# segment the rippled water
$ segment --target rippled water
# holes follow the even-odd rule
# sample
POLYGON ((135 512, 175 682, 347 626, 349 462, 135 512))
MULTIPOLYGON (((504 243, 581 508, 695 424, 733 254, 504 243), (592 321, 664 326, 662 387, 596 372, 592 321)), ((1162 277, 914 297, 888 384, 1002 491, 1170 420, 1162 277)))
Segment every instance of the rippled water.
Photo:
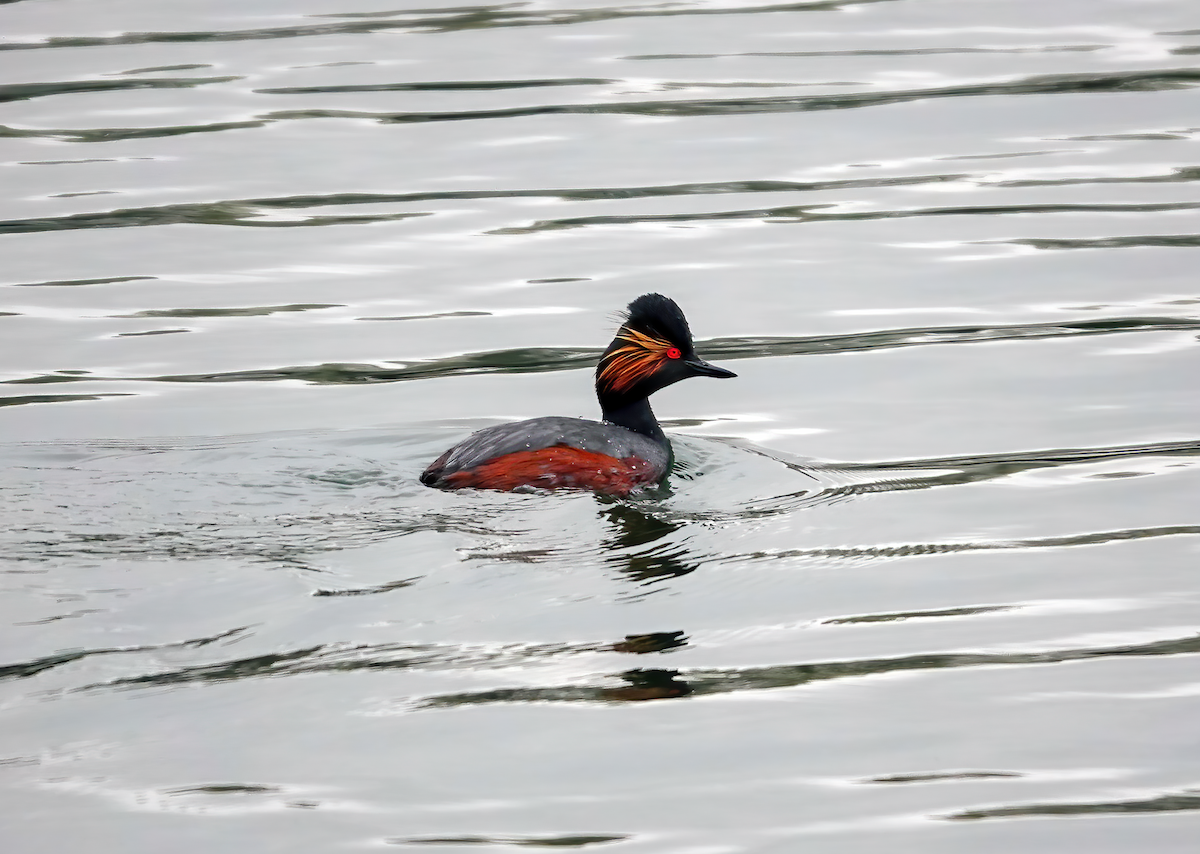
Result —
POLYGON ((1197 415, 1200 14, 1189 2, 633 2, 361 7, 339 2, 0 2, 0 248, 0 573, 0 779, 5 851, 327 851, 368 847, 590 847, 635 851, 1193 851, 1200 825, 1197 415), (486 423, 545 414, 596 416, 590 372, 623 304, 649 290, 672 295, 687 311, 703 355, 740 373, 731 382, 688 381, 655 397, 677 447, 677 468, 664 490, 627 502, 576 494, 437 493, 415 477, 446 446, 486 423))

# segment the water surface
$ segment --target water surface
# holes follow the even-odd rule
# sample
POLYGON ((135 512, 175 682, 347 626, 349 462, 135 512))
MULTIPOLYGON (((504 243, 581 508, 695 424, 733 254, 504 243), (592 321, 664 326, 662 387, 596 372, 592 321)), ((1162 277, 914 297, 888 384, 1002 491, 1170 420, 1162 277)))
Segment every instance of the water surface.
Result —
POLYGON ((373 847, 475 851, 554 847, 647 851, 1189 851, 1200 828, 1196 584, 1200 439, 1196 385, 1200 19, 1188 2, 645 2, 368 6, 334 3, 24 0, 1 5, 0 202, 0 573, 0 766, 6 851, 327 850, 373 847), (547 414, 596 416, 590 373, 623 304, 657 290, 686 309, 702 355, 739 373, 738 380, 685 382, 655 397, 679 458, 666 488, 623 502, 582 494, 439 493, 415 478, 447 446, 488 423, 547 414))

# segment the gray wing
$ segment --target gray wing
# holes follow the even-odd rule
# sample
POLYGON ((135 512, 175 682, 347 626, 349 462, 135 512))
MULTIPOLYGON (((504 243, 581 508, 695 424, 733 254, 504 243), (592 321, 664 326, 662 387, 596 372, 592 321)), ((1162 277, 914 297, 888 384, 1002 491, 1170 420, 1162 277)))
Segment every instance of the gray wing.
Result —
POLYGON ((421 477, 423 483, 433 485, 441 478, 459 471, 468 470, 496 457, 521 451, 535 450, 564 445, 613 456, 619 459, 634 456, 653 461, 658 457, 666 457, 667 451, 649 438, 624 428, 584 419, 564 417, 544 417, 498 425, 478 431, 447 451, 427 468, 421 477))

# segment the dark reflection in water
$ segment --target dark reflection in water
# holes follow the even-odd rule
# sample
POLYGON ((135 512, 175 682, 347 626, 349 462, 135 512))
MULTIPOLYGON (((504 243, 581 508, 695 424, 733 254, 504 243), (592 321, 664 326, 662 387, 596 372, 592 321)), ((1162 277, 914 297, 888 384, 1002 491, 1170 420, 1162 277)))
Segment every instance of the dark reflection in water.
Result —
POLYGON ((254 794, 279 792, 281 787, 257 784, 234 784, 210 784, 182 787, 164 790, 165 794, 254 794))
MULTIPOLYGON (((333 363, 240 371, 137 377, 107 377, 78 369, 2 381, 0 384, 36 384, 98 381, 196 383, 300 380, 323 385, 393 382, 496 373, 542 373, 593 367, 601 351, 594 348, 551 348, 537 347, 470 353, 438 359, 398 362, 399 367, 365 364, 333 363)), ((739 338, 720 338, 697 342, 697 348, 708 356, 725 360, 848 352, 866 352, 918 346, 1024 340, 1039 340, 1078 336, 1200 330, 1200 318, 1142 317, 1117 317, 1030 324, 917 327, 823 336, 739 338)), ((233 309, 190 309, 143 312, 137 316, 172 317, 194 316, 205 311, 221 316, 256 315, 334 307, 323 304, 299 305, 233 309)))
POLYGON ((122 283, 134 281, 147 281, 157 279, 153 276, 120 276, 114 277, 37 282, 23 283, 13 283, 11 287, 71 287, 104 284, 122 283))
POLYGON ((977 809, 941 816, 945 819, 958 821, 1005 818, 1104 815, 1136 813, 1158 813, 1200 810, 1200 792, 1191 790, 1183 792, 1141 799, 1101 802, 1047 803, 977 809))
POLYGON ((98 656, 129 653, 139 653, 171 649, 196 649, 243 635, 248 631, 248 627, 239 627, 210 637, 187 640, 181 642, 156 645, 136 646, 86 650, 77 650, 59 653, 30 661, 11 665, 0 666, 0 680, 26 678, 35 676, 44 671, 94 656, 98 656))
POLYGON ((689 695, 693 689, 688 683, 680 679, 678 671, 655 669, 637 669, 624 672, 618 676, 628 684, 620 687, 603 689, 601 695, 604 699, 628 701, 641 701, 674 698, 689 695))
MULTIPOLYGON (((520 198, 541 198, 575 202, 796 192, 807 192, 962 183, 969 188, 972 174, 953 173, 801 182, 753 180, 638 187, 589 187, 554 189, 463 190, 412 193, 346 193, 241 199, 177 204, 0 221, 0 234, 33 233, 68 230, 142 227, 181 224, 282 228, 388 222, 435 215, 434 210, 337 215, 315 213, 317 209, 345 206, 520 198), (296 212, 289 220, 279 214, 287 210, 296 212)), ((488 235, 516 235, 602 225, 757 220, 774 223, 826 223, 937 216, 974 216, 1052 214, 1150 213, 1192 210, 1198 205, 1188 202, 1110 204, 1098 203, 993 205, 844 212, 831 211, 832 204, 774 206, 718 212, 568 217, 494 229, 488 235)), ((1179 166, 1151 175, 1002 180, 989 183, 998 189, 1082 185, 1189 183, 1200 179, 1200 168, 1179 166)), ((123 276, 85 280, 36 283, 30 285, 74 285, 116 283, 155 277, 123 276)), ((1044 151, 986 155, 987 158, 1031 156, 1044 151)), ((17 136, 37 136, 37 132, 11 132, 17 136)), ((1151 243, 1129 245, 1176 245, 1151 243)))
MULTIPOLYGON (((641 700, 794 688, 810 683, 866 676, 956 668, 987 668, 1003 665, 1039 665, 1112 658, 1190 656, 1200 653, 1200 634, 1145 643, 1007 653, 950 652, 786 665, 682 671, 638 668, 613 675, 625 684, 618 686, 572 685, 506 688, 414 698, 407 706, 413 710, 482 704, 536 702, 593 702, 609 700, 641 700)), ((610 644, 548 644, 482 648, 441 644, 321 645, 115 679, 69 689, 73 692, 154 687, 348 671, 443 670, 511 667, 549 656, 573 655, 606 649, 637 652, 666 652, 687 642, 680 632, 662 632, 610 644)), ((76 651, 0 668, 0 679, 21 679, 92 656, 145 653, 170 648, 196 648, 238 636, 247 629, 236 629, 211 638, 166 645, 76 651)))
POLYGON ((190 88, 207 84, 223 83, 242 79, 235 76, 202 78, 159 78, 132 80, 94 81, 69 81, 52 83, 0 85, 0 103, 11 102, 61 94, 72 94, 137 89, 169 89, 190 88))
POLYGON ((268 316, 279 313, 296 312, 343 307, 339 304, 319 303, 321 304, 296 304, 272 306, 229 308, 189 308, 144 310, 122 315, 112 315, 113 317, 130 318, 164 318, 239 317, 247 317, 268 316))
POLYGON ((1026 238, 1009 240, 1004 242, 1048 250, 1122 248, 1137 247, 1200 247, 1200 234, 1183 234, 1179 235, 1147 235, 1095 238, 1076 238, 1072 239, 1060 238, 1026 238))
MULTIPOLYGON (((1033 76, 1006 82, 929 88, 832 94, 742 98, 683 99, 612 103, 605 101, 577 104, 556 104, 485 110, 426 112, 386 112, 316 108, 270 112, 251 120, 193 125, 133 128, 0 128, 3 137, 42 138, 74 142, 110 142, 130 139, 163 138, 188 134, 258 128, 277 122, 323 119, 369 120, 385 124, 406 124, 455 121, 504 120, 551 115, 620 115, 685 117, 785 113, 850 109, 891 105, 935 99, 1024 95, 1073 95, 1097 93, 1154 92, 1200 86, 1200 69, 1185 68, 1103 73, 1083 73, 1033 76)), ((359 221, 348 218, 311 219, 303 224, 342 224, 359 221)), ((0 48, 40 47, 41 45, 7 45, 0 48)), ((390 217, 401 218, 418 214, 397 214, 390 217)), ((68 86, 72 84, 60 83, 41 86, 68 86)), ((272 222, 243 224, 279 225, 272 222)), ((825 85, 847 85, 841 81, 825 85)))
POLYGON ((579 848, 591 845, 622 841, 631 838, 627 835, 599 834, 579 834, 560 836, 461 836, 391 838, 385 840, 386 844, 393 845, 433 846, 442 845, 466 845, 509 846, 543 848, 579 848))
POLYGON ((313 591, 312 595, 319 597, 352 596, 370 595, 389 592, 411 586, 418 581, 419 576, 367 587, 332 589, 321 588, 313 591))
POLYGON ((130 396, 130 393, 109 393, 105 394, 74 394, 52 395, 31 395, 4 397, 0 397, 0 407, 32 404, 86 401, 115 397, 130 396))
POLYGON ((688 645, 688 637, 681 631, 671 631, 628 636, 623 640, 613 644, 611 648, 615 651, 636 654, 645 654, 665 651, 688 645))
POLYGON ((442 81, 411 83, 370 84, 272 88, 255 90, 259 94, 314 94, 388 91, 481 91, 587 85, 606 85, 621 82, 613 79, 595 78, 568 78, 562 79, 483 81, 442 81))
MULTIPOLYGON (((803 664, 671 672, 671 680, 685 681, 688 694, 709 695, 794 688, 814 682, 907 672, 918 672, 954 668, 983 668, 1001 665, 1036 665, 1111 658, 1177 656, 1188 656, 1200 653, 1200 634, 1143 644, 1061 649, 1014 653, 931 653, 888 658, 861 659, 803 664)), ((606 691, 583 686, 559 686, 547 688, 515 688, 440 695, 422 699, 413 705, 413 709, 500 703, 593 701, 607 697, 606 691)))
POLYGON ((1025 774, 1014 772, 988 771, 963 771, 961 772, 937 772, 890 775, 863 780, 862 783, 875 784, 898 784, 935 782, 947 780, 1004 779, 1015 779, 1025 777, 1025 774))
POLYGON ((812 51, 755 51, 731 53, 653 54, 626 56, 621 59, 651 61, 689 59, 706 59, 747 57, 803 58, 861 56, 917 56, 975 54, 1008 54, 1072 52, 1091 52, 1104 49, 1108 45, 1092 44, 1074 45, 1041 45, 1006 47, 934 47, 886 49, 859 49, 812 51))
POLYGON ((262 118, 269 121, 327 118, 367 119, 387 123, 415 123, 491 119, 504 119, 548 115, 603 114, 683 117, 781 113, 846 109, 891 105, 932 99, 1008 95, 1071 95, 1075 94, 1150 91, 1188 88, 1200 85, 1200 69, 1158 69, 1144 71, 1042 75, 1007 82, 878 92, 771 97, 645 101, 632 103, 605 103, 542 105, 505 109, 427 113, 406 112, 398 113, 320 109, 272 112, 262 118))
POLYGON ((614 525, 615 535, 607 540, 605 562, 616 567, 631 580, 641 583, 666 578, 678 577, 696 571, 700 562, 689 557, 686 546, 665 544, 653 545, 684 528, 683 523, 670 521, 644 512, 632 504, 617 504, 602 510, 601 515, 614 525))
MULTIPOLYGON (((572 655, 609 650, 641 654, 667 651, 687 644, 681 632, 664 632, 610 644, 545 644, 483 649, 432 644, 322 645, 180 668, 85 685, 69 690, 77 693, 116 689, 153 688, 308 674, 366 671, 429 670, 468 670, 492 668, 509 668, 550 656, 572 655)), ((663 699, 691 694, 691 685, 674 670, 636 668, 610 675, 624 683, 618 686, 584 686, 547 689, 518 689, 494 691, 462 698, 462 703, 552 699, 578 701, 663 699)), ((132 648, 86 650, 0 668, 0 679, 26 678, 47 670, 93 656, 150 652, 196 645, 189 643, 132 648)), ((421 701, 420 705, 459 705, 456 699, 444 697, 421 701)), ((242 630, 222 634, 222 639, 233 637, 242 630)))
MULTIPOLYGON (((1200 209, 1200 203, 1183 202, 1178 203, 1122 204, 985 205, 965 207, 927 208, 903 211, 863 211, 842 213, 826 210, 836 205, 825 204, 697 213, 591 216, 538 221, 526 226, 511 226, 493 230, 490 234, 525 234, 601 225, 632 225, 642 223, 681 223, 749 220, 791 224, 841 221, 860 221, 950 216, 990 216, 1079 213, 1083 214, 1164 212, 1200 209)), ((1123 240, 1143 239, 1149 243, 1116 243, 1110 245, 1191 245, 1195 238, 1189 235, 1179 235, 1177 243, 1158 243, 1169 237, 1119 238, 1123 240)), ((1025 243, 1025 239, 1002 242, 1025 243)), ((1054 248, 1050 240, 1047 245, 1039 248, 1054 248)), ((1096 247, 1107 245, 1099 242, 1096 247)))
POLYGON ((820 12, 876 3, 888 3, 896 0, 816 0, 812 2, 769 4, 754 6, 675 8, 654 3, 642 7, 571 9, 525 9, 519 4, 488 5, 416 10, 329 13, 306 16, 317 19, 353 19, 349 21, 242 30, 126 33, 114 36, 49 37, 41 40, 0 44, 0 50, 13 50, 167 43, 217 42, 367 34, 391 31, 426 33, 448 33, 467 30, 538 26, 564 26, 627 19, 673 17, 715 16, 789 12, 820 12))
POLYGON ((830 625, 842 625, 893 622, 915 619, 924 619, 942 617, 950 617, 971 616, 1012 610, 1015 606, 1003 605, 984 605, 905 612, 859 615, 826 619, 821 622, 830 625))

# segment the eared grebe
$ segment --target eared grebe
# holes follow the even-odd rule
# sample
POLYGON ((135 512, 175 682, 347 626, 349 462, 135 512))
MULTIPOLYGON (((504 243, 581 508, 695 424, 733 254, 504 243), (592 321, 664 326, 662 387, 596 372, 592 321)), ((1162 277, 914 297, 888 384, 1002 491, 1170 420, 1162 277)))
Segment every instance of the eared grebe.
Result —
POLYGON ((494 426, 477 432, 439 456, 419 477, 423 484, 443 489, 482 488, 512 491, 523 487, 548 489, 569 488, 590 490, 622 498, 639 487, 663 481, 672 462, 672 448, 649 406, 648 395, 690 376, 729 378, 737 375, 698 358, 687 322, 676 302, 659 294, 645 294, 629 304, 627 316, 596 367, 595 384, 604 422, 566 417, 545 417, 494 426))

